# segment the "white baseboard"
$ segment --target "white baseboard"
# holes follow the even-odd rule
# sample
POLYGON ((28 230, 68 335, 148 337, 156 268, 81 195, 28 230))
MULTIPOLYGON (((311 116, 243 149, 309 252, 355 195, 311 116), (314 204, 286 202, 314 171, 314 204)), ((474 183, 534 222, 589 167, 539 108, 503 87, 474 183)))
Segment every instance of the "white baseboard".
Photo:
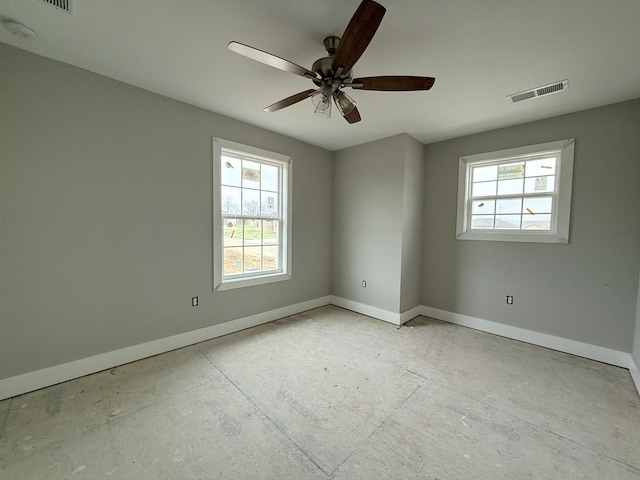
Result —
POLYGON ((331 300, 330 303, 336 306, 362 314, 400 326, 402 323, 401 318, 401 314, 392 312, 382 309, 357 302, 339 297, 331 296, 331 300))
POLYGON ((640 396, 640 360, 633 355, 631 357, 629 368, 630 373, 640 396))
POLYGON ((413 308, 400 314, 400 325, 402 325, 416 317, 422 315, 423 307, 421 306, 417 306, 413 308))
POLYGON ((499 323, 465 315, 450 312, 430 307, 422 306, 422 315, 432 318, 517 340, 563 352, 625 368, 629 368, 631 355, 629 353, 589 344, 499 323))
POLYGON ((85 358, 0 380, 0 400, 19 395, 83 376, 156 355, 252 327, 329 304, 331 299, 327 296, 230 321, 129 347, 85 358))
POLYGON ((422 306, 417 306, 409 310, 402 313, 396 313, 350 300, 335 296, 332 296, 330 303, 336 306, 378 319, 399 326, 422 314, 422 306))
POLYGON ((372 317, 399 326, 420 315, 552 349, 629 369, 640 395, 640 361, 628 353, 558 337, 425 306, 418 306, 403 313, 395 313, 335 296, 327 296, 234 320, 165 338, 97 355, 0 380, 0 400, 8 398, 152 356, 263 324, 285 317, 330 304, 372 317))
MULTIPOLYGON (((401 314, 391 312, 375 307, 338 297, 332 295, 330 303, 334 305, 385 321, 399 326, 420 315, 467 327, 505 337, 594 360, 629 369, 632 357, 629 353, 563 338, 465 315, 450 312, 426 306, 419 306, 401 314)), ((635 373, 636 384, 640 383, 640 367, 635 373)))

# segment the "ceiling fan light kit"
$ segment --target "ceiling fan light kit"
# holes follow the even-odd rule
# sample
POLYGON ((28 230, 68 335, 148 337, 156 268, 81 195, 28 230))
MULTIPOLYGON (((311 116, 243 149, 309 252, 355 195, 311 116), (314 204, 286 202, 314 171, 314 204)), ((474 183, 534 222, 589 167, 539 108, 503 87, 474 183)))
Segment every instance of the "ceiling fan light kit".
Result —
POLYGON ((297 103, 311 96, 315 108, 314 113, 327 118, 331 117, 331 99, 348 123, 358 123, 361 119, 355 101, 344 92, 343 88, 352 88, 364 90, 387 91, 406 91, 429 90, 435 82, 434 77, 400 76, 384 76, 357 78, 352 78, 352 69, 371 41, 384 16, 386 9, 373 0, 363 0, 351 19, 342 37, 329 36, 324 39, 323 43, 328 55, 316 61, 309 70, 282 58, 256 48, 233 41, 227 46, 230 50, 278 69, 311 79, 319 89, 301 92, 266 107, 265 111, 274 112, 297 103))
POLYGON ((338 109, 344 117, 345 116, 352 112, 355 107, 356 109, 356 102, 343 91, 338 91, 333 94, 334 101, 338 109))
POLYGON ((312 93, 312 102, 316 107, 314 113, 322 117, 327 118, 331 118, 331 91, 324 87, 312 93))

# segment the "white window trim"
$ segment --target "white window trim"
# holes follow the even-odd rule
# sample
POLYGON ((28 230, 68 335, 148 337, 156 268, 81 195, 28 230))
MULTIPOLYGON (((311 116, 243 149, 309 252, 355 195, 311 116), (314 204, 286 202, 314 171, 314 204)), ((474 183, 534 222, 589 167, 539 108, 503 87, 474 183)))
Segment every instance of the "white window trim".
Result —
POLYGON ((458 194, 456 238, 462 240, 477 240, 542 243, 569 243, 569 236, 572 182, 575 139, 571 138, 547 143, 460 157, 459 161, 458 194), (515 159, 520 159, 527 156, 537 156, 547 152, 560 152, 560 161, 556 171, 557 193, 557 206, 553 223, 555 230, 526 232, 520 231, 474 231, 468 230, 468 224, 469 218, 468 211, 471 180, 468 174, 470 165, 515 159))
POLYGON ((292 158, 289 156, 214 137, 213 142, 213 291, 220 291, 284 281, 291 279, 292 241, 292 228, 291 224, 292 202, 292 158), (230 149, 268 159, 276 160, 284 164, 283 175, 283 185, 287 187, 283 189, 282 234, 282 248, 283 254, 281 259, 282 265, 281 271, 247 278, 223 279, 223 239, 224 231, 222 223, 221 193, 221 157, 223 148, 230 149))

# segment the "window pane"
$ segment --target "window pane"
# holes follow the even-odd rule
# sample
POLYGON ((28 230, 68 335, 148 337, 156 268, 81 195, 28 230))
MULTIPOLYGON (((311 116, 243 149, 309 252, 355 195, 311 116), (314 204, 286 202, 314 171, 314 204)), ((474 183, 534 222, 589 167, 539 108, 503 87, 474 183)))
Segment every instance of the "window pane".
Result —
POLYGON ((495 200, 484 200, 480 201, 472 201, 472 215, 485 214, 491 214, 495 213, 495 200))
POLYGON ((493 166, 479 167, 473 167, 473 176, 472 180, 474 183, 479 182, 495 180, 497 179, 497 165, 491 165, 493 166))
POLYGON ((462 240, 482 240, 545 243, 568 243, 572 176, 575 139, 571 138, 557 141, 459 157, 458 184, 458 212, 456 220, 456 238, 462 240))
POLYGON ((215 208, 214 215, 214 290, 221 291, 266 283, 278 282, 289 278, 289 251, 291 203, 287 195, 292 182, 289 173, 291 157, 277 153, 267 152, 255 147, 246 147, 217 137, 214 141, 214 203, 215 208))
POLYGON ((235 248, 224 248, 223 252, 224 256, 224 275, 230 275, 235 274, 242 273, 243 269, 243 256, 241 247, 235 248))
POLYGON ((260 215, 260 192, 256 190, 251 190, 244 188, 243 192, 242 215, 251 215, 256 216, 260 215))
POLYGON ((523 191, 523 179, 515 179, 511 180, 506 180, 498 181, 498 195, 506 195, 521 194, 523 191))
POLYGON ((516 199, 503 199, 497 200, 496 208, 496 212, 499 214, 517 213, 517 214, 521 213, 522 203, 522 199, 518 198, 516 199))
POLYGON ((233 187, 221 187, 221 206, 223 214, 240 214, 241 198, 241 189, 233 187))
POLYGON ((471 229, 494 229, 494 215, 473 215, 471 221, 471 229))
POLYGON ((242 220, 236 219, 230 219, 228 218, 223 220, 224 222, 224 230, 223 228, 224 236, 224 247, 235 246, 241 246, 243 241, 243 229, 242 220))
POLYGON ((244 271, 249 272, 262 271, 262 247, 258 246, 256 247, 246 247, 244 251, 244 271))
POLYGON ((278 253, 278 246, 265 246, 263 250, 263 270, 268 271, 278 270, 280 268, 279 264, 278 253))
POLYGON ((263 191, 261 194, 262 201, 261 202, 261 216, 278 216, 278 204, 277 193, 273 192, 267 192, 263 191))
POLYGON ((528 198, 524 199, 523 208, 522 214, 528 214, 529 216, 546 213, 551 213, 553 204, 552 197, 538 197, 536 198, 528 198))
POLYGON ((487 182, 477 183, 472 184, 472 197, 488 196, 492 196, 496 194, 496 181, 487 182))
POLYGON ((221 158, 221 183, 224 185, 237 186, 241 186, 241 160, 231 157, 227 157, 223 155, 221 158))
POLYGON ((261 167, 260 163, 252 162, 246 160, 242 162, 242 186, 246 188, 252 188, 259 189, 261 181, 261 167))
POLYGON ((533 177, 525 179, 525 193, 548 192, 555 192, 555 176, 545 176, 543 177, 533 177))
POLYGON ((265 220, 262 222, 263 228, 263 241, 265 245, 276 245, 280 243, 279 238, 279 222, 275 220, 265 220))
POLYGON ((551 230, 551 215, 547 214, 541 215, 524 215, 522 221, 522 229, 527 230, 551 230))
POLYGON ((526 177, 543 176, 551 175, 555 175, 556 171, 556 157, 547 158, 527 161, 526 164, 526 177))
POLYGON ((261 188, 264 190, 268 190, 276 192, 279 190, 278 185, 279 174, 279 170, 277 167, 263 164, 261 171, 261 188))
POLYGON ((521 219, 521 215, 496 215, 495 229, 520 229, 521 219))
POLYGON ((244 231, 244 245, 246 246, 261 245, 262 239, 261 220, 245 220, 244 231))
POLYGON ((520 162, 519 163, 503 164, 498 166, 498 180, 506 180, 524 178, 524 163, 520 162))

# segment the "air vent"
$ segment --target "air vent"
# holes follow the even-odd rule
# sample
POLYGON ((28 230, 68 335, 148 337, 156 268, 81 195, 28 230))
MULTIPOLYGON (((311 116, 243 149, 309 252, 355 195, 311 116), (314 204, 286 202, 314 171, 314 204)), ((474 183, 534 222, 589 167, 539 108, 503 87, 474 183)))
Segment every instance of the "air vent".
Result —
POLYGON ((41 1, 56 8, 57 9, 65 11, 71 13, 71 0, 39 0, 41 1))
POLYGON ((514 102, 517 102, 525 100, 536 97, 536 93, 533 91, 529 91, 511 96, 511 100, 514 102))
POLYGON ((548 95, 561 92, 568 88, 568 81, 566 78, 565 80, 551 84, 542 86, 529 90, 509 95, 506 97, 513 103, 548 95))

